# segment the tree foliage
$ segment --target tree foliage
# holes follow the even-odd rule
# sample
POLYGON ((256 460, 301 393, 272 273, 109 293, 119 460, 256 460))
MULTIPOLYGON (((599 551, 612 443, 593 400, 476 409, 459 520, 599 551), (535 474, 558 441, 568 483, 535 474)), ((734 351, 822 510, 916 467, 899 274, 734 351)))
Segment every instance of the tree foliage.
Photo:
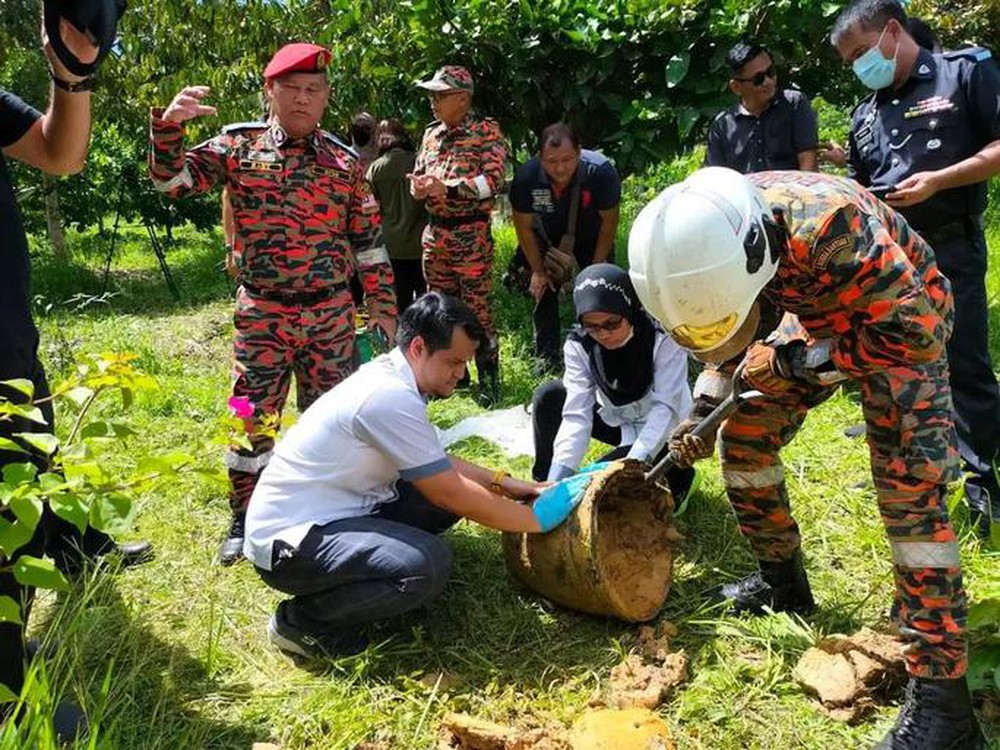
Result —
MULTIPOLYGON (((379 117, 399 116, 417 131, 429 118, 429 108, 414 84, 445 62, 468 65, 475 75, 477 109, 499 120, 519 159, 535 147, 535 134, 552 120, 567 119, 579 130, 585 145, 605 150, 625 174, 640 171, 702 141, 710 118, 731 100, 724 63, 725 51, 740 38, 755 36, 774 50, 782 80, 846 111, 863 93, 825 39, 843 0, 378 0, 134 0, 121 24, 121 56, 107 60, 95 102, 96 135, 86 173, 69 181, 71 195, 62 199, 69 222, 90 225, 117 210, 121 185, 126 187, 122 209, 127 218, 143 216, 160 223, 189 220, 207 227, 218 219, 215 199, 193 199, 167 204, 151 190, 142 165, 147 147, 149 106, 164 105, 186 84, 209 84, 220 115, 190 124, 190 143, 214 135, 223 124, 257 118, 261 108, 261 71, 272 53, 283 43, 308 39, 331 47, 334 57, 330 72, 332 91, 326 127, 341 132, 352 113, 365 108, 379 117)), ((5 9, 0 27, 0 82, 43 107, 48 89, 30 0, 0 0, 5 9)), ((937 24, 949 45, 996 39, 1000 0, 916 0, 911 9, 937 24)), ((22 184, 30 189, 38 178, 21 173, 22 184)))

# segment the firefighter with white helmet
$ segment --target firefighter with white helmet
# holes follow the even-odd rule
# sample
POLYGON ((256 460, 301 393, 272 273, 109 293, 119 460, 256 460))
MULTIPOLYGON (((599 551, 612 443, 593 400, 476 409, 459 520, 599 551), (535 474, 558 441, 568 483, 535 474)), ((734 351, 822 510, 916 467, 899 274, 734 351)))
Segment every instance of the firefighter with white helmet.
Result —
MULTIPOLYGON (((722 168, 705 168, 659 195, 639 213, 629 239, 630 274, 641 302, 682 345, 709 364, 696 386, 695 418, 726 396, 727 373, 741 367, 743 382, 766 396, 743 403, 720 429, 720 454, 727 495, 760 566, 753 575, 720 589, 737 611, 760 613, 766 608, 805 614, 815 607, 802 559, 800 533, 790 509, 779 451, 795 435, 810 407, 824 399, 837 379, 853 377, 861 391, 875 488, 893 556, 896 586, 893 613, 904 639, 910 683, 898 723, 876 749, 979 748, 983 737, 973 714, 966 685, 965 596, 957 543, 944 503, 946 485, 959 476, 945 345, 955 319, 949 281, 938 271, 932 249, 899 214, 849 179, 806 172, 765 172, 747 176, 722 168), (785 313, 785 325, 761 341, 759 330, 769 330, 758 316, 785 313)), ((681 425, 671 440, 689 462, 712 453, 712 447, 685 434, 691 425, 681 425)))

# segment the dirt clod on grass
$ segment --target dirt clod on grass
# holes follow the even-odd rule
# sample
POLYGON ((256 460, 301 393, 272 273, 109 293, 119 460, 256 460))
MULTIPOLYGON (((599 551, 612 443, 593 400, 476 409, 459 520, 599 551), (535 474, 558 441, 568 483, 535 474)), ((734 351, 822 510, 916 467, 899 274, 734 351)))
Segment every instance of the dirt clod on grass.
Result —
POLYGON ((674 624, 665 620, 656 627, 650 626, 640 626, 637 637, 637 644, 643 657, 648 660, 661 662, 665 661, 670 652, 670 641, 678 635, 678 629, 674 624))
POLYGON ((858 722, 879 702, 891 696, 905 681, 905 665, 903 659, 901 642, 893 637, 863 629, 853 636, 831 636, 805 652, 793 671, 794 679, 808 692, 817 698, 823 711, 835 719, 849 723, 858 722))
POLYGON ((665 653, 662 658, 647 664, 639 654, 632 654, 623 662, 611 670, 609 694, 606 703, 610 707, 622 709, 636 707, 654 709, 667 699, 676 687, 688 679, 688 658, 683 650, 673 653, 665 653))
POLYGON ((439 744, 440 750, 571 750, 562 727, 517 727, 484 720, 466 714, 448 713, 442 720, 439 744))

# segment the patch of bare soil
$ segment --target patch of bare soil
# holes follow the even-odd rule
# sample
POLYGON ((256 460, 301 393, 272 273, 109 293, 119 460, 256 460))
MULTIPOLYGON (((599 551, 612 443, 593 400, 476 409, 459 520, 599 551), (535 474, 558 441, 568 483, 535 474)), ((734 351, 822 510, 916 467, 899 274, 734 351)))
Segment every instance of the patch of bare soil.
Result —
POLYGON ((793 672, 793 676, 800 685, 818 700, 823 711, 835 719, 849 723, 855 723, 865 716, 874 706, 888 698, 905 682, 906 677, 901 642, 894 637, 877 633, 868 629, 864 629, 851 636, 831 636, 805 652, 793 672))

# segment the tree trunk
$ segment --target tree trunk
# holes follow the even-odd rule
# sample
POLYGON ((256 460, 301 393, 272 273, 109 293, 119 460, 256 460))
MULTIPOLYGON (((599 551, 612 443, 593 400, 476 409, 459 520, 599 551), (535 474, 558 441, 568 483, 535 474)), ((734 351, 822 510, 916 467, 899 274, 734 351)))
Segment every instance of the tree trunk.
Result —
POLYGON ((64 231, 58 193, 58 185, 56 179, 52 176, 43 173, 43 187, 45 195, 46 222, 49 237, 55 259, 62 264, 68 264, 70 259, 64 231))

